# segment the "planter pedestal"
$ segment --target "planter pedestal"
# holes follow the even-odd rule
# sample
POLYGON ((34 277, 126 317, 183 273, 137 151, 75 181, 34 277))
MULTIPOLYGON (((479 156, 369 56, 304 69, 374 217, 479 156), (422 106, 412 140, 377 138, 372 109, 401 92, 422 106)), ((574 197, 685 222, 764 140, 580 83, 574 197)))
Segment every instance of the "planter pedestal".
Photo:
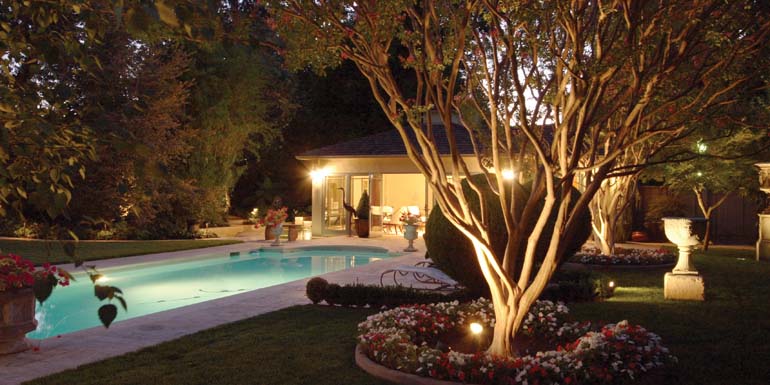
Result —
POLYGON ((756 245, 756 261, 765 260, 770 260, 770 214, 758 214, 759 220, 758 219, 759 227, 759 234, 758 239, 756 245))
POLYGON ((765 201, 766 206, 764 208, 758 215, 758 231, 759 229, 758 239, 756 243, 756 260, 770 260, 770 200, 767 198, 770 197, 770 162, 755 163, 755 165, 759 170, 759 189, 766 194, 765 201))
POLYGON ((682 274, 670 272, 665 274, 664 281, 664 298, 667 299, 704 301, 705 284, 702 276, 698 274, 682 274))
POLYGON ((413 244, 414 240, 418 239, 417 225, 406 224, 404 227, 404 238, 409 241, 409 246, 403 250, 406 252, 412 252, 417 251, 413 244))
POLYGON ((25 337, 26 334, 36 329, 37 325, 35 318, 35 297, 32 289, 24 289, 16 291, 0 293, 0 355, 20 352, 28 349, 32 346, 25 337))
POLYGON ((697 271, 692 263, 691 254, 700 243, 699 237, 695 232, 695 224, 706 221, 701 218, 663 218, 666 237, 678 246, 679 254, 678 261, 672 272, 666 273, 664 277, 664 299, 704 301, 705 285, 703 278, 697 271))

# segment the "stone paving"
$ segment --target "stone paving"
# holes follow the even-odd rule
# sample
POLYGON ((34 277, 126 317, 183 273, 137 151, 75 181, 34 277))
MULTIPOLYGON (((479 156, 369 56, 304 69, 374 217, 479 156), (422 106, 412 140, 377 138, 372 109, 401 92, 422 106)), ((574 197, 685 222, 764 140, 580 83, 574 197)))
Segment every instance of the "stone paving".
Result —
MULTIPOLYGON (((68 369, 92 362, 134 351, 206 329, 288 307, 310 303, 304 292, 306 279, 287 283, 119 322, 115 323, 108 329, 97 327, 63 335, 59 337, 37 341, 38 348, 22 353, 0 357, 0 385, 11 385, 68 369)), ((381 272, 391 267, 403 264, 413 265, 424 258, 424 244, 421 238, 414 242, 418 252, 404 253, 403 249, 408 243, 400 236, 388 236, 366 239, 342 236, 284 243, 280 247, 286 248, 306 246, 333 245, 347 245, 380 247, 403 255, 347 270, 321 275, 331 282, 379 284, 381 272)), ((246 251, 268 246, 269 242, 252 238, 243 243, 218 247, 116 259, 96 262, 97 267, 103 268, 121 265, 189 257, 216 252, 246 251)))

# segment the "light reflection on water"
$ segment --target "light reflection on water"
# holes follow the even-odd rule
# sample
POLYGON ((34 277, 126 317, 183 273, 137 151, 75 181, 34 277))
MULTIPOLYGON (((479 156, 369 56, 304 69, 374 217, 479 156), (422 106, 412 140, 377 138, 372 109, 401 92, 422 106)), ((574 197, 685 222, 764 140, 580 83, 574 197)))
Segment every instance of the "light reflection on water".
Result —
MULTIPOLYGON (((128 303, 128 311, 120 310, 115 322, 123 320, 254 290, 317 275, 364 265, 388 257, 387 253, 376 253, 369 250, 361 252, 354 250, 306 250, 299 252, 284 253, 265 251, 246 253, 238 256, 226 257, 215 255, 177 263, 140 265, 100 270, 109 280, 106 284, 118 287, 122 290, 128 303)), ((64 288, 56 288, 51 296, 42 306, 38 304, 36 314, 38 325, 36 330, 28 334, 28 338, 45 338, 101 325, 97 316, 97 308, 103 304, 93 294, 93 286, 85 274, 76 274, 77 281, 64 288)))

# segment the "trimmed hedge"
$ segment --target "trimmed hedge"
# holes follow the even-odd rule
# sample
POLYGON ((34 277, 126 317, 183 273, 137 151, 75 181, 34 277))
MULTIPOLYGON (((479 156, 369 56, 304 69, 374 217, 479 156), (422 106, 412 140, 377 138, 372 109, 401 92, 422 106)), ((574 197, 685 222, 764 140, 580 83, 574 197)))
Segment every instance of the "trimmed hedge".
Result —
POLYGON ((609 287, 610 279, 606 276, 595 272, 587 271, 570 271, 558 270, 552 278, 551 282, 541 294, 540 299, 545 300, 568 302, 582 302, 599 301, 610 297, 614 294, 614 289, 609 287))
MULTIPOLYGON (((425 241, 427 250, 426 258, 430 258, 438 268, 473 292, 480 295, 489 295, 489 289, 480 271, 472 243, 446 219, 437 204, 433 209, 426 225, 425 241)), ((489 222, 490 241, 497 256, 503 256, 508 236, 502 215, 502 210, 498 200, 483 180, 484 176, 479 174, 471 177, 479 184, 486 203, 486 211, 490 213, 489 222)), ((587 209, 579 219, 578 230, 565 249, 564 256, 570 256, 580 249, 591 234, 591 218, 587 209)), ((548 247, 556 215, 554 210, 539 241, 536 252, 538 261, 542 260, 548 247)), ((529 187, 514 182, 512 187, 516 189, 517 207, 522 208, 529 196, 529 187)), ((479 213, 480 203, 478 197, 466 182, 462 184, 472 211, 479 213)), ((580 197, 579 191, 572 187, 572 203, 580 197)), ((523 254, 526 247, 526 240, 517 253, 523 254)), ((526 225, 532 229, 537 218, 533 218, 532 222, 526 225)), ((521 270, 518 266, 516 273, 521 270)))
POLYGON ((392 307, 409 304, 424 304, 457 300, 462 302, 476 299, 475 295, 467 291, 463 290, 447 293, 424 290, 401 286, 386 286, 357 284, 351 285, 328 284, 321 278, 315 278, 308 282, 306 289, 308 296, 314 304, 320 302, 319 295, 328 305, 355 306, 362 307, 368 305, 372 307, 392 307), (324 281, 320 285, 320 280, 324 281))

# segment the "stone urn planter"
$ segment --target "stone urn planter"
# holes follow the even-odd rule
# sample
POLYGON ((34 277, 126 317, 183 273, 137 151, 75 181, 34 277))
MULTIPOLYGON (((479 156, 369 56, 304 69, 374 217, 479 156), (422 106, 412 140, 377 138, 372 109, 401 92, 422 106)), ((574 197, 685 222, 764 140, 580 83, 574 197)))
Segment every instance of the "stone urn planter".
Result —
POLYGON ((20 352, 29 349, 31 346, 25 336, 28 333, 36 329, 37 325, 35 318, 35 309, 36 301, 34 293, 31 288, 22 289, 6 292, 0 292, 0 355, 20 352))
POLYGON ((417 225, 408 224, 404 225, 404 238, 409 241, 409 246, 403 250, 407 252, 412 252, 417 251, 413 244, 414 240, 418 239, 417 225))
POLYGON ((663 218, 666 237, 678 247, 679 254, 677 263, 671 272, 665 274, 664 281, 664 298, 669 299, 692 300, 704 301, 705 284, 703 278, 698 272, 692 262, 691 254, 700 244, 700 235, 705 232, 705 218, 689 218, 667 217, 663 218))
POLYGON ((274 240, 275 238, 275 236, 273 232, 273 226, 269 225, 265 225, 264 230, 265 228, 265 240, 274 240))
POLYGON ((271 242, 271 246, 279 246, 280 244, 280 237, 283 231, 283 224, 278 224, 280 225, 273 226, 271 227, 272 239, 274 239, 272 243, 271 242))

